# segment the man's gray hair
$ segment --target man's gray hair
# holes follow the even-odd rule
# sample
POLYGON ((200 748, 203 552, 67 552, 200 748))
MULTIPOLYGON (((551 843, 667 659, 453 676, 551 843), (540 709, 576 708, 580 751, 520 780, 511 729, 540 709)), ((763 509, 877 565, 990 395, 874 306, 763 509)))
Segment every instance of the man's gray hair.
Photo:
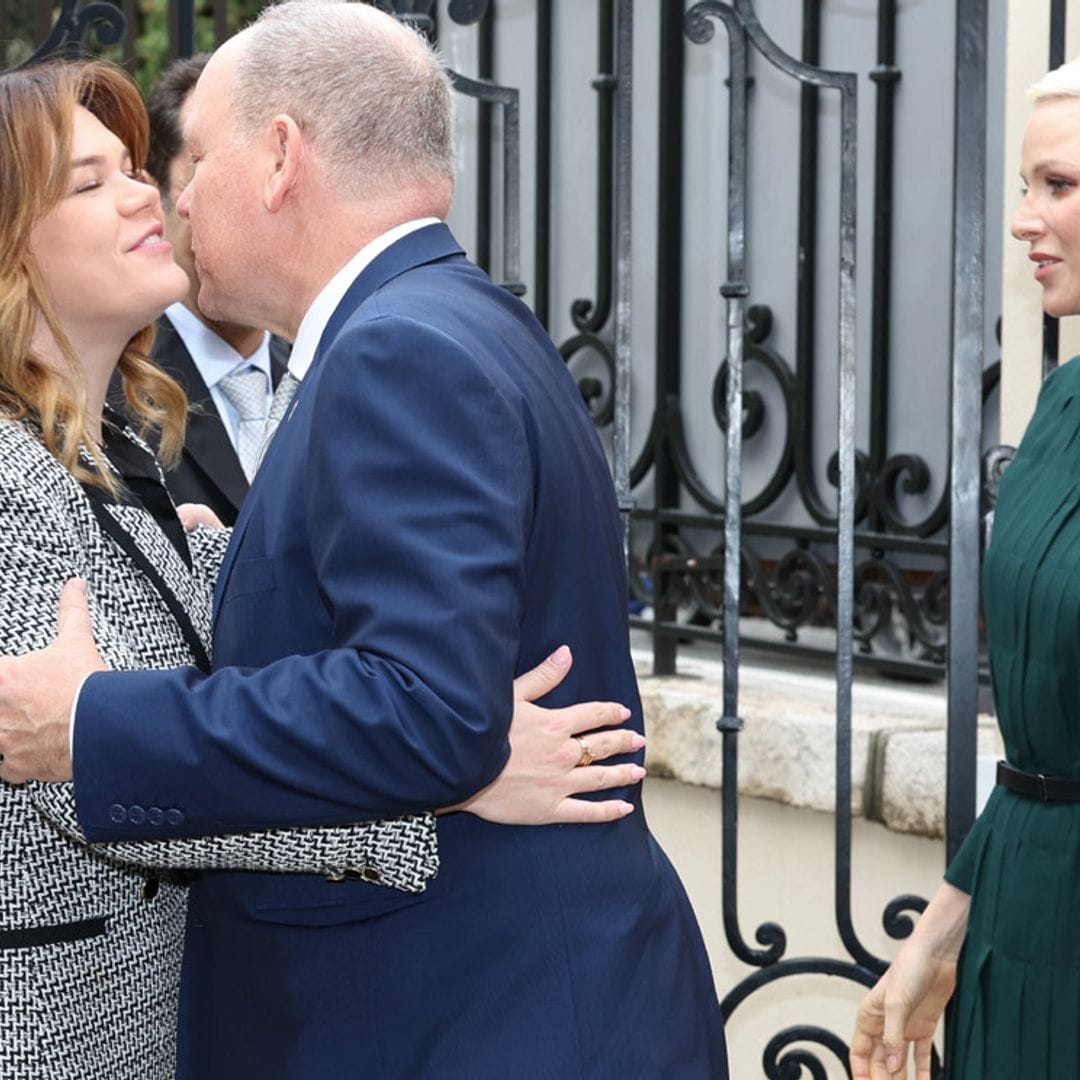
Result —
POLYGON ((453 182, 455 167, 453 140, 453 97, 448 74, 440 57, 421 35, 369 5, 338 0, 289 0, 266 9, 243 34, 244 45, 234 71, 231 106, 235 133, 242 139, 252 138, 278 113, 290 114, 313 145, 336 191, 358 199, 376 193, 388 194, 406 185, 453 182))
POLYGON ((1029 88, 1029 94, 1035 103, 1060 98, 1080 98, 1080 59, 1074 59, 1050 71, 1029 88))

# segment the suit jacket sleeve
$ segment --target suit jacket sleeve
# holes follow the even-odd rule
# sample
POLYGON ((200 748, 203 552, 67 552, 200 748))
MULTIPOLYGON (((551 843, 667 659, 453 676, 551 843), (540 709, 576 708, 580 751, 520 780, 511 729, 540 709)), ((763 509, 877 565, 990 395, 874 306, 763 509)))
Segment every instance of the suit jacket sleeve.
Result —
MULTIPOLYGON (((141 632, 123 597, 102 598, 95 586, 94 564, 85 537, 69 510, 67 477, 47 458, 44 466, 18 477, 0 473, 0 521, 3 525, 0 565, 4 572, 4 588, 0 590, 0 651, 12 655, 47 646, 56 634, 57 604, 63 582, 74 576, 86 577, 92 624, 99 651, 113 666, 132 667, 139 663, 136 644, 141 632)), ((154 868, 229 868, 275 871, 313 872, 339 875, 356 866, 378 867, 385 883, 413 891, 435 872, 437 860, 433 820, 417 816, 400 822, 374 822, 326 830, 293 830, 197 840, 169 839, 129 845, 103 854, 131 865, 154 868)), ((71 784, 29 785, 28 794, 36 809, 71 838, 84 839, 74 825, 73 793, 71 784)), ((142 728, 153 731, 163 719, 152 710, 142 717, 142 728)), ((220 547, 220 541, 208 536, 207 552, 220 547)), ((107 553, 111 540, 100 537, 107 553)), ((117 548, 116 559, 127 559, 117 548)))
MULTIPOLYGON (((505 765, 524 591, 524 552, 531 511, 531 466, 520 413, 462 347, 436 330, 398 316, 348 325, 322 359, 309 444, 289 451, 306 455, 305 491, 294 493, 296 529, 304 528, 320 595, 288 598, 290 602, 322 605, 332 623, 333 648, 283 657, 255 671, 224 667, 207 677, 191 670, 93 675, 83 686, 75 731, 75 779, 80 823, 94 841, 146 835, 145 827, 110 820, 108 804, 167 799, 184 811, 184 834, 352 820, 452 805, 489 783, 505 765), (150 739, 134 718, 156 710, 172 718, 150 739)), ((230 599, 227 583, 221 601, 224 619, 230 599)), ((289 566, 274 565, 287 585, 289 566)))

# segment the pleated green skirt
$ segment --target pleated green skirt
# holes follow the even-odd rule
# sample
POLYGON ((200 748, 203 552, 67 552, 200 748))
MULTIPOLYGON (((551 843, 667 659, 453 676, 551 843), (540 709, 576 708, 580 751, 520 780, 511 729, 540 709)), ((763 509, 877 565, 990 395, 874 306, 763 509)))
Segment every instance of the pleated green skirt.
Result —
MULTIPOLYGON (((973 898, 946 1044, 947 1080, 1080 1080, 1080 804, 1045 804, 997 788, 945 877, 973 898)), ((1027 771, 1080 779, 1080 363, 1070 360, 1045 381, 1037 409, 1015 458, 1004 473, 982 580, 988 648, 998 718, 1010 763, 1027 771)))

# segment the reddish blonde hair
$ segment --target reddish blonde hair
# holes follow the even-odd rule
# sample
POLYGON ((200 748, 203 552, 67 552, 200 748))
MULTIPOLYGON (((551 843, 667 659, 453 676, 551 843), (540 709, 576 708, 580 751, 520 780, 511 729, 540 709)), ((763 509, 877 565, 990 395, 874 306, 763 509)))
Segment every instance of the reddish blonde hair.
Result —
MULTIPOLYGON (((14 418, 30 415, 39 422, 46 447, 77 478, 111 488, 116 487, 88 427, 85 390, 79 358, 58 319, 30 250, 31 229, 67 194, 74 110, 82 105, 125 144, 136 167, 141 167, 147 153, 148 127, 146 111, 138 87, 124 71, 108 62, 94 61, 55 61, 0 74, 0 412, 14 418), (30 347, 38 315, 44 319, 67 362, 66 372, 44 362, 30 347), (85 446, 96 460, 96 472, 79 463, 79 445, 85 446)), ((183 443, 187 404, 183 390, 148 358, 154 331, 153 325, 141 329, 127 344, 118 362, 126 399, 146 430, 160 432, 160 456, 166 464, 177 460, 183 443)))

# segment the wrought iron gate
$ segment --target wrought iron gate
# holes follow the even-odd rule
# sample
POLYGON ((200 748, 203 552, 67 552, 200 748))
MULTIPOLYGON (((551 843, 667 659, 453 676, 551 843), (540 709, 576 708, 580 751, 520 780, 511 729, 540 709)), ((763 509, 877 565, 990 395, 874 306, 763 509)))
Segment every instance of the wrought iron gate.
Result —
MULTIPOLYGON (((473 71, 454 73, 456 89, 477 103, 471 194, 475 222, 469 250, 552 329, 599 427, 610 434, 615 485, 627 520, 627 551, 634 597, 653 611, 634 622, 651 634, 656 672, 673 672, 680 640, 712 641, 724 652, 724 708, 716 724, 723 743, 723 920, 730 948, 756 970, 723 997, 727 1017, 765 984, 800 974, 825 973, 870 986, 887 963, 862 944, 851 920, 851 689, 855 661, 925 676, 949 675, 947 846, 950 857, 972 824, 978 684, 982 412, 999 379, 997 364, 984 369, 984 294, 987 37, 987 0, 956 0, 950 441, 948 482, 928 510, 913 521, 900 508, 902 495, 929 491, 932 468, 919 451, 889 452, 889 392, 895 112, 898 83, 897 0, 878 0, 876 62, 869 76, 876 103, 872 133, 857 130, 858 75, 821 66, 822 0, 801 0, 801 55, 782 48, 757 13, 762 0, 649 0, 659 4, 656 86, 634 82, 634 60, 654 44, 633 35, 642 0, 596 0, 595 292, 556 312, 552 287, 566 254, 553 240, 558 197, 552 176, 557 22, 569 9, 555 0, 535 0, 531 20, 534 113, 522 117, 522 86, 496 83, 499 0, 381 0, 380 6, 436 35, 475 33, 473 71), (835 916, 846 957, 790 957, 784 928, 765 922, 748 945, 737 912, 739 668, 748 612, 784 630, 786 641, 757 643, 794 652, 816 649, 799 638, 806 628, 825 623, 835 631, 837 738, 835 916), (685 76, 689 51, 726 49, 727 162, 725 171, 727 251, 715 283, 726 304, 725 353, 707 385, 687 386, 683 366, 685 76), (795 363, 788 363, 769 342, 774 311, 753 296, 746 271, 752 86, 762 64, 782 73, 799 96, 795 363), (632 333, 633 281, 644 269, 632 259, 633 116, 647 94, 657 102, 655 357, 632 333), (869 446, 857 448, 856 153, 860 137, 874 140, 869 446), (825 472, 836 495, 823 493, 815 468, 816 327, 827 318, 836 322, 836 448, 825 472), (766 399, 743 380, 751 364, 769 374, 784 404, 783 444, 771 473, 752 496, 745 495, 746 448, 765 420, 766 399), (694 460, 682 412, 694 394, 709 398, 723 439, 723 495, 713 493, 694 460), (837 230, 823 247, 821 109, 830 99, 839 103, 837 230), (633 454, 631 388, 653 364, 654 404, 638 454, 633 454), (836 308, 824 311, 817 265, 822 250, 835 262, 836 308), (524 235, 522 140, 532 146, 531 231, 524 235), (770 521, 769 510, 794 492, 806 518, 797 524, 770 521), (899 625, 907 645, 900 655, 882 646, 899 625), (689 537, 717 537, 709 551, 696 551, 689 537), (525 238, 533 252, 529 273, 522 267, 525 238)), ((63 0, 52 27, 37 26, 36 56, 77 51, 86 43, 120 48, 119 60, 132 58, 133 0, 63 0)), ((814 1043, 846 1063, 846 1046, 839 1035, 808 1023, 779 1032, 762 1051, 767 1077, 826 1076, 814 1043)), ((185 56, 195 48, 196 0, 171 0, 173 52, 185 56)), ((888 903, 882 919, 891 938, 906 937, 926 901, 906 894, 888 903)), ((224 36, 224 3, 211 14, 218 39, 224 36)), ((1063 40, 1063 3, 1055 4, 1055 41, 1063 40)), ((11 0, 0 0, 1 44, 11 0)))

